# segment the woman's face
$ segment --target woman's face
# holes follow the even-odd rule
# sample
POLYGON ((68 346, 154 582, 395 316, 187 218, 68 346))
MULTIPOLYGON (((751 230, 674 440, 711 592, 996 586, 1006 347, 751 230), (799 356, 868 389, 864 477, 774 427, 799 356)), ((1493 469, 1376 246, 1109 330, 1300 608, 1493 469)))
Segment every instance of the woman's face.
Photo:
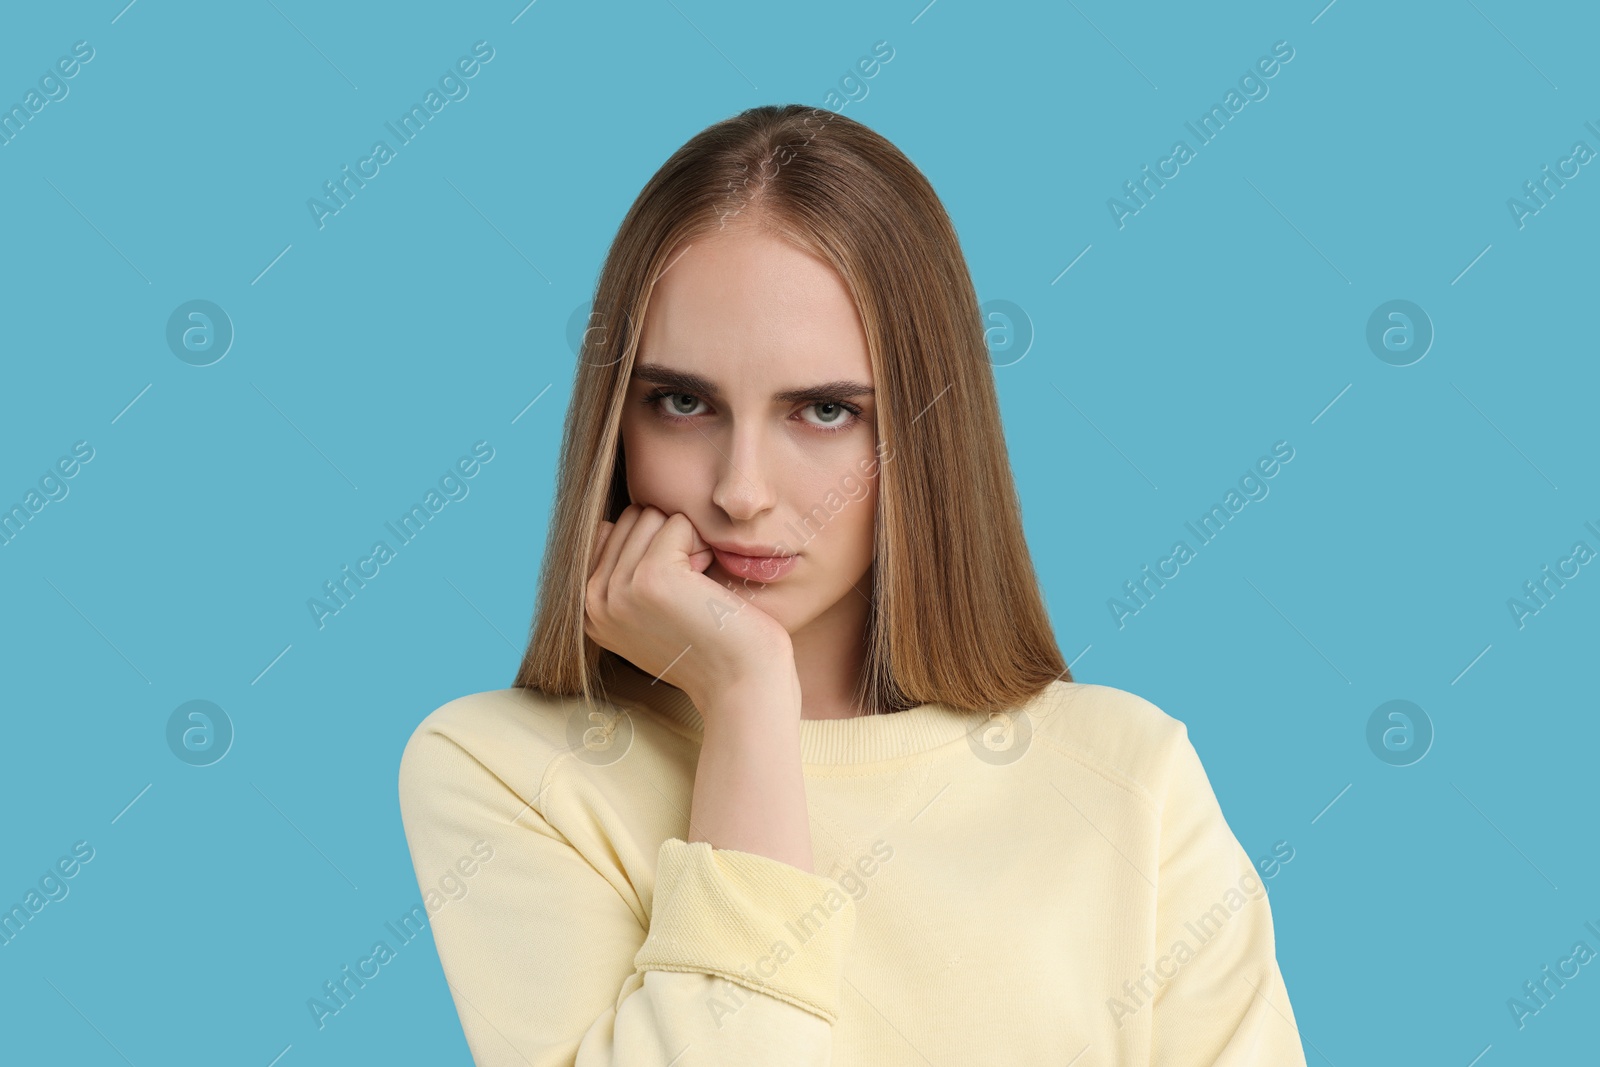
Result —
POLYGON ((848 289, 831 267, 779 238, 746 230, 723 230, 676 250, 650 298, 621 427, 630 501, 685 515, 711 545, 797 557, 786 569, 739 574, 739 561, 718 557, 705 572, 781 622, 792 635, 825 615, 859 625, 868 606, 856 587, 871 567, 876 506, 877 438, 872 376, 866 338, 848 289))

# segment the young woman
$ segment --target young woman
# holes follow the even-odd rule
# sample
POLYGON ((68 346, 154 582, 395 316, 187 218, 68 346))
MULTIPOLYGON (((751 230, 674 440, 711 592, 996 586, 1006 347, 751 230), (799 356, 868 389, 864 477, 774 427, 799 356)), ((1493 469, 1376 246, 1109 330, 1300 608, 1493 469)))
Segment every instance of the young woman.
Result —
POLYGON ((1276 954, 1266 891, 1223 816, 1183 724, 1134 694, 1072 680, 1053 636, 1026 545, 974 289, 953 226, 925 177, 882 136, 841 115, 793 105, 756 107, 695 135, 650 179, 622 223, 600 276, 573 390, 532 638, 512 688, 461 697, 432 712, 409 739, 399 772, 403 823, 456 1009, 478 1065, 665 1067, 859 1064, 1304 1065, 1276 954))

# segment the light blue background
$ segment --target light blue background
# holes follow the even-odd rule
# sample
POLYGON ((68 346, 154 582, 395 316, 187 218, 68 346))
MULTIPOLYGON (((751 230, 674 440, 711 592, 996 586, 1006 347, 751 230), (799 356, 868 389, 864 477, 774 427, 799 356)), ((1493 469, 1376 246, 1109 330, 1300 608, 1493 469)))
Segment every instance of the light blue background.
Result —
POLYGON ((4 1058, 84 1064, 470 1062, 430 936, 414 941, 320 1031, 305 1003, 421 899, 396 808, 396 762, 415 723, 451 697, 510 684, 530 618, 573 359, 566 331, 633 196, 671 151, 703 126, 761 102, 820 104, 879 39, 895 53, 844 112, 886 134, 926 172, 957 224, 980 297, 1021 307, 1028 351, 999 347, 996 373, 1028 531, 1062 647, 1079 679, 1133 690, 1187 723, 1233 829, 1253 857, 1286 840, 1296 855, 1269 883, 1287 984, 1312 1064, 1536 1064, 1594 1050, 1600 966, 1592 963, 1519 1031, 1505 1003, 1600 924, 1594 765, 1600 566, 1588 565, 1520 629, 1506 602, 1600 525, 1594 324, 1600 166, 1588 165, 1520 229, 1506 202, 1600 123, 1594 8, 1487 0, 1392 4, 830 3, 771 12, 736 3, 333 5, 277 0, 220 5, 117 1, 8 10, 0 40, 0 104, 10 106, 81 39, 96 55, 0 153, 3 403, 0 503, 10 508, 80 439, 95 456, 0 554, 4 645, 1 903, 9 907, 80 839, 96 856, 0 955, 4 1058), (496 451, 469 487, 320 631, 305 604, 481 439, 496 451), (1281 439, 1295 455, 1214 542, 1120 629, 1106 605, 1281 439), (495 58, 323 229, 305 206, 480 39, 495 58), (1121 230, 1106 205, 1282 39, 1295 58, 1121 230), (221 704, 238 732, 224 760, 199 769, 174 758, 163 733, 174 708, 195 698, 221 704), (179 361, 163 338, 172 310, 194 298, 219 303, 237 330, 227 357, 205 368, 179 361), (1437 332, 1419 363, 1389 366, 1364 341, 1368 315, 1392 298, 1417 302, 1437 332), (1388 766, 1366 744, 1368 716, 1391 698, 1417 702, 1437 733, 1420 763, 1388 766))

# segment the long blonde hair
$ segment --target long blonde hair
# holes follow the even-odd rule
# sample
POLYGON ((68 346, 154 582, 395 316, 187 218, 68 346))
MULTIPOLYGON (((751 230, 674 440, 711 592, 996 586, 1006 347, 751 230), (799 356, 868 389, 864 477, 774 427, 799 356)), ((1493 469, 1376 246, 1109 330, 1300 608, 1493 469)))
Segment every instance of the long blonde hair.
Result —
POLYGON ((1012 709, 1057 679, 1072 680, 1054 637, 1025 540, 978 303, 954 227, 927 179, 891 142, 861 123, 830 111, 794 104, 755 107, 708 127, 679 148, 647 182, 621 223, 599 277, 565 422, 556 494, 529 644, 512 685, 589 701, 619 658, 584 633, 584 592, 601 518, 613 522, 629 502, 619 444, 619 426, 651 290, 680 244, 714 233, 734 220, 784 238, 834 267, 853 295, 865 332, 877 392, 879 477, 870 617, 857 702, 865 714, 884 713, 932 702, 983 713, 1012 709))

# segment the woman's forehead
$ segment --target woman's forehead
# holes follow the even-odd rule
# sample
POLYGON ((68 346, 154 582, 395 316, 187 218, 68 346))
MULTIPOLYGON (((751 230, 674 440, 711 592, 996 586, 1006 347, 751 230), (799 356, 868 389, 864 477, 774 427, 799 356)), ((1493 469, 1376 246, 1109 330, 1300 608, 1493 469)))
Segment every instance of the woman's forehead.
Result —
POLYGON ((709 378, 721 386, 732 387, 736 378, 753 377, 776 390, 803 387, 824 379, 847 379, 870 382, 870 363, 865 334, 848 288, 831 266, 773 236, 720 234, 684 248, 658 280, 648 304, 641 344, 641 360, 709 378))

